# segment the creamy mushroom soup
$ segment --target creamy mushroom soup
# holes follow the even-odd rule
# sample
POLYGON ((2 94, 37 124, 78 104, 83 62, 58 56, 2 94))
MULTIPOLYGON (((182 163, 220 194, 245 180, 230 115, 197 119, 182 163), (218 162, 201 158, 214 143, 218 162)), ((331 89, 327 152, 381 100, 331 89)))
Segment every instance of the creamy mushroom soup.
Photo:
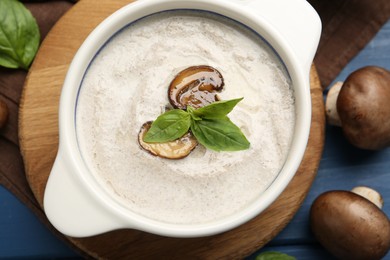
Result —
POLYGON ((104 46, 91 63, 82 83, 77 104, 76 119, 77 137, 82 156, 91 172, 108 193, 128 209, 151 219, 170 223, 183 224, 205 223, 229 216, 255 202, 258 197, 273 181, 284 164, 292 138, 295 119, 294 97, 290 79, 283 65, 275 53, 260 36, 235 21, 210 13, 184 10, 159 13, 139 20, 129 25, 118 33, 104 46), (248 150, 233 152, 215 152, 198 145, 186 158, 174 160, 157 157, 140 148, 137 138, 142 124, 162 114, 169 103, 167 95, 168 86, 178 72, 195 65, 207 65, 216 68, 223 76, 225 85, 218 97, 222 100, 244 98, 228 116, 240 128, 251 144, 248 150))

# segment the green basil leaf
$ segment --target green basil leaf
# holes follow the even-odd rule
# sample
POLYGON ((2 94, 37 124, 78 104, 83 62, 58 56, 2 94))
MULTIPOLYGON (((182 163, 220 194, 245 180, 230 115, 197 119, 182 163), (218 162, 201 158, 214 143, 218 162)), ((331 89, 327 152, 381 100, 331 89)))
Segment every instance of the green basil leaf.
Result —
POLYGON ((267 251, 269 252, 264 252, 257 256, 255 260, 296 260, 296 258, 283 253, 271 251, 267 251))
POLYGON ((191 123, 191 118, 190 114, 185 111, 179 109, 175 109, 166 112, 158 117, 152 124, 149 130, 144 137, 145 142, 155 143, 159 143, 171 141, 175 140, 181 137, 186 133, 187 133, 190 127, 191 123))
POLYGON ((191 130, 194 135, 199 142, 207 148, 216 151, 236 151, 248 149, 250 145, 249 141, 246 138, 239 128, 233 123, 232 123, 228 117, 217 119, 205 119, 198 121, 192 120, 191 125, 191 130))
POLYGON ((28 68, 35 56, 39 46, 40 35, 38 26, 35 19, 27 8, 21 3, 15 0, 0 0, 0 65, 9 68, 19 68, 28 69, 28 68))
POLYGON ((214 119, 223 118, 233 110, 233 108, 244 98, 237 98, 239 99, 235 99, 224 101, 220 101, 214 102, 208 105, 193 111, 194 116, 207 119, 214 119))

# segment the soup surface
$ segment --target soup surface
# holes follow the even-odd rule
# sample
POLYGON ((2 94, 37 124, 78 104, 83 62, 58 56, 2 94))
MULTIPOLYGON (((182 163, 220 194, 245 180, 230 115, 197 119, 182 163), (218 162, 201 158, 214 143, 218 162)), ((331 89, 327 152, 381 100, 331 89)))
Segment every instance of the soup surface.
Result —
POLYGON ((184 224, 205 223, 229 216, 239 211, 251 203, 256 203, 256 198, 271 184, 284 164, 292 138, 295 119, 294 97, 290 79, 284 67, 275 53, 258 35, 235 21, 211 13, 192 11, 170 11, 149 16, 129 25, 114 36, 101 50, 92 62, 81 85, 76 112, 76 130, 81 153, 89 169, 104 189, 115 199, 132 211, 152 219, 170 223, 184 224), (228 116, 240 128, 252 145, 248 150, 236 152, 215 152, 198 145, 188 157, 178 160, 163 159, 152 155, 140 148, 137 140, 140 127, 147 121, 153 120, 163 112, 168 104, 167 89, 176 74, 182 70, 195 65, 208 65, 217 69, 223 76, 225 83, 224 89, 218 96, 223 100, 245 97, 228 116))

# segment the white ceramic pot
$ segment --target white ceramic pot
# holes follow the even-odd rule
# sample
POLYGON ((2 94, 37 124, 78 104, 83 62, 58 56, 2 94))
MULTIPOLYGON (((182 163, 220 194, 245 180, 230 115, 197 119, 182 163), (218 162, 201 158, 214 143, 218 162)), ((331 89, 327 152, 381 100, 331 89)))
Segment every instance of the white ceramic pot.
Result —
POLYGON ((98 26, 89 36, 78 51, 71 64, 65 80, 60 100, 59 123, 60 136, 59 150, 46 187, 44 199, 44 210, 51 223, 61 232, 69 236, 80 237, 90 236, 121 228, 135 229, 166 236, 183 237, 191 237, 211 235, 226 231, 242 224, 259 214, 273 202, 285 188, 293 177, 303 157, 309 134, 311 118, 311 104, 309 80, 310 67, 318 44, 321 28, 320 19, 312 7, 304 0, 143 0, 128 5, 114 13, 98 26), (125 208, 108 195, 89 172, 81 156, 76 139, 75 114, 77 97, 82 79, 89 64, 99 49, 118 31, 133 21, 157 12, 176 9, 190 9, 211 11, 230 18, 244 24, 254 30, 266 40, 278 54, 285 65, 292 80, 295 94, 296 106, 296 125, 291 148, 284 166, 270 187, 258 197, 258 203, 250 204, 243 210, 222 220, 206 224, 190 225, 181 225, 158 222, 136 214, 125 208))

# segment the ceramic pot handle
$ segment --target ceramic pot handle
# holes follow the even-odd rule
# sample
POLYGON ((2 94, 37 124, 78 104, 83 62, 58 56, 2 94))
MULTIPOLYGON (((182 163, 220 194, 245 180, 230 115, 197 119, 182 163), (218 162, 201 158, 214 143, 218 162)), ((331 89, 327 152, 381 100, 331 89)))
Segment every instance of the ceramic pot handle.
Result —
POLYGON ((306 74, 309 75, 310 69, 319 41, 321 33, 321 21, 317 13, 309 3, 305 0, 235 0, 239 3, 258 13, 282 35, 283 35, 295 53, 298 59, 301 63, 306 74))
POLYGON ((49 220, 57 230, 66 235, 74 237, 81 237, 90 236, 121 228, 130 225, 126 225, 111 213, 104 209, 90 193, 86 191, 78 177, 72 174, 75 170, 72 165, 63 154, 61 147, 54 163, 46 188, 44 199, 44 210, 49 220))

